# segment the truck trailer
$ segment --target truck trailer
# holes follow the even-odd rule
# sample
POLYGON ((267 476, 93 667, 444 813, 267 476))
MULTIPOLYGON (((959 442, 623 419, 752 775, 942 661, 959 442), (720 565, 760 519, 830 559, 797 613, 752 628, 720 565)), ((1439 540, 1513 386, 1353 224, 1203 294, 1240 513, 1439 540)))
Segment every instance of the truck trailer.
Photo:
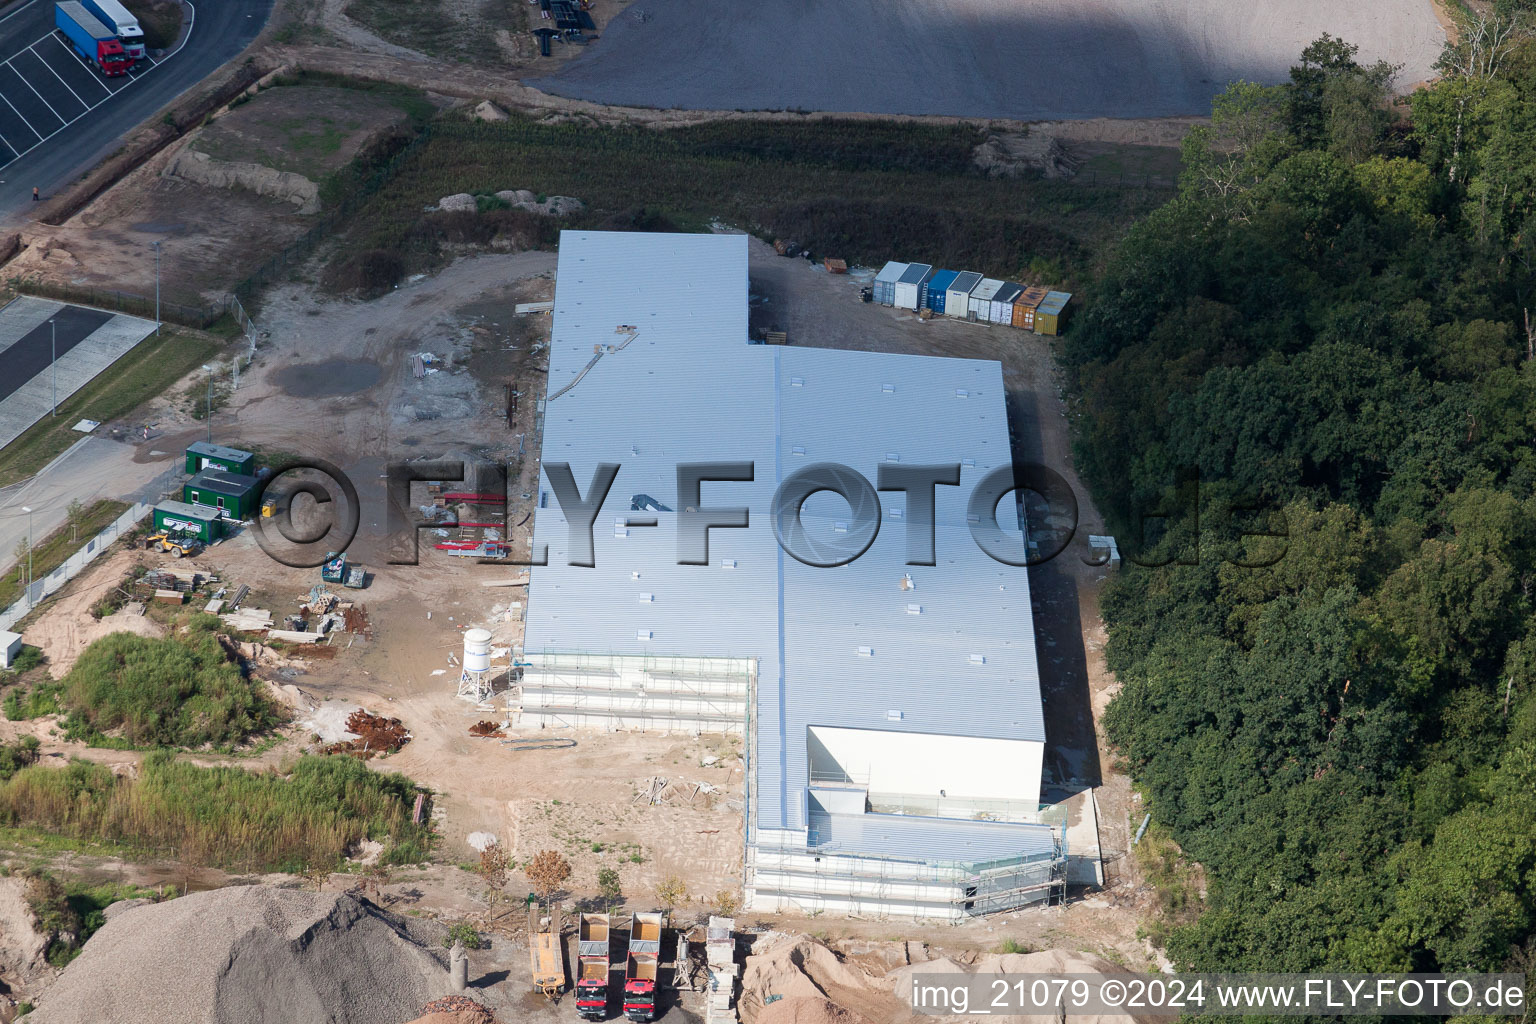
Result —
POLYGON ((99 21, 76 0, 62 0, 55 5, 56 27, 67 43, 81 57, 94 65, 107 77, 117 77, 127 73, 132 63, 115 33, 99 21))
POLYGON ((583 913, 580 919, 578 937, 578 954, 580 971, 576 987, 576 1005, 579 1016, 586 1020, 599 1021, 606 1018, 611 964, 610 955, 610 920, 607 914, 583 913))
POLYGON ((628 1020, 639 1022, 649 1022, 656 1020, 656 987, 659 964, 661 939, 664 923, 663 915, 659 912, 637 912, 632 915, 628 953, 628 964, 624 994, 623 1011, 628 1020))
POLYGON ((146 47, 142 30, 136 18, 117 0, 78 0, 82 5, 110 29, 114 31, 126 54, 133 61, 143 60, 146 56, 146 47))

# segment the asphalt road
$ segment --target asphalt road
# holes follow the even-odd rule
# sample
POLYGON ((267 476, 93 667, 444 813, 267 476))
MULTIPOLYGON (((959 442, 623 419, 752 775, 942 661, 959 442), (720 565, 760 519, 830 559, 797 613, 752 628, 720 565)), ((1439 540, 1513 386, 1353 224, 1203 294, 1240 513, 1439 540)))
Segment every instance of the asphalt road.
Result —
POLYGON ((95 73, 93 85, 98 82, 113 93, 100 99, 87 90, 76 71, 86 71, 83 65, 67 71, 55 52, 62 49, 54 32, 54 0, 25 0, 0 16, 0 95, 24 97, 32 105, 19 110, 0 108, 0 119, 10 119, 16 134, 29 141, 15 145, 23 154, 7 163, 8 155, 0 152, 0 222, 14 219, 28 209, 34 185, 45 197, 62 188, 86 168, 117 147, 127 133, 242 52, 266 24, 274 0, 195 0, 194 24, 181 49, 154 66, 145 62, 132 77, 108 80, 95 73), (62 96, 61 84, 73 87, 73 93, 56 109, 50 109, 46 98, 62 96), (39 130, 30 137, 15 122, 18 115, 39 130), (28 87, 48 83, 38 94, 28 87), (54 83, 53 74, 59 73, 64 82, 54 83))

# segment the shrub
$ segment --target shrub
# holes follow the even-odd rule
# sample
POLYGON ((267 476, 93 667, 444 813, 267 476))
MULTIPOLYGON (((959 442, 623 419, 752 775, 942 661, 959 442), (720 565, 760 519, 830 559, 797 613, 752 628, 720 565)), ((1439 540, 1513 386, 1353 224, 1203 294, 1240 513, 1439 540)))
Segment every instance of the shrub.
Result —
POLYGON ((136 746, 201 746, 207 744, 227 748, 276 723, 276 712, 259 690, 231 660, 208 624, 219 622, 211 616, 195 617, 180 634, 159 639, 117 632, 92 643, 62 682, 62 702, 71 712, 66 723, 68 736, 100 743, 108 732, 118 732, 125 743, 136 746))
POLYGON ((482 948, 482 941, 478 932, 467 922, 460 921, 450 927, 444 940, 444 948, 451 948, 457 941, 467 950, 476 950, 482 948))
POLYGON ((17 686, 8 691, 0 707, 9 721, 24 721, 62 712, 63 708, 59 702, 64 688, 59 683, 45 682, 31 687, 17 686))
POLYGON ((309 864, 336 863, 363 838, 392 843, 385 860, 400 847, 425 848, 427 829, 410 821, 416 788, 406 776, 374 772, 352 757, 309 757, 300 759, 286 778, 273 772, 254 774, 238 768, 201 766, 177 761, 164 750, 145 757, 138 779, 118 778, 106 767, 78 760, 63 768, 38 765, 23 768, 0 785, 0 822, 38 828, 82 840, 115 842, 213 866, 241 870, 296 871, 309 864))

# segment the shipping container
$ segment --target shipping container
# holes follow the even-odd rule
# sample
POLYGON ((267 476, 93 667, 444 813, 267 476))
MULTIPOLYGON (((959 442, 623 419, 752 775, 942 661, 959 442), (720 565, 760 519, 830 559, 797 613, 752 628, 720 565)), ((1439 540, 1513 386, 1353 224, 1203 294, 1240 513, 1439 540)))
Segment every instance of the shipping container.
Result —
POLYGON ((970 294, 982 280, 982 275, 972 272, 960 272, 947 288, 945 302, 945 311, 946 315, 963 319, 968 316, 970 294))
POLYGON ((909 263, 888 262, 876 277, 874 281, 873 300, 877 303, 888 306, 894 305, 895 289, 896 283, 908 269, 909 263))
POLYGON ((931 265, 913 263, 907 269, 895 284, 893 305, 899 308, 915 310, 921 306, 925 288, 934 271, 931 265))
POLYGON ((991 301, 990 318, 991 322, 1003 325, 1012 325, 1012 307, 1014 302, 1023 292, 1023 286, 1010 282, 1005 282, 1002 288, 996 293, 991 301))
POLYGON ((1063 327, 1066 317, 1066 307, 1071 298, 1071 293, 1051 291, 1040 304, 1036 311, 1033 330, 1037 333, 1047 335, 1058 335, 1063 327))
POLYGON ((927 284, 924 302, 924 306, 936 314, 944 313, 946 304, 947 290, 959 275, 956 271, 939 269, 935 271, 927 284))
POLYGON ((207 545, 213 543, 223 537, 223 526, 217 511, 205 508, 200 508, 181 502, 168 500, 155 505, 153 512, 153 531, 174 534, 188 534, 196 537, 207 545))
POLYGON ((255 512, 255 498, 260 489, 261 481, 255 477, 212 468, 202 470, 183 486, 183 499, 186 503, 219 509, 228 518, 242 520, 255 512))
POLYGON ((1023 329, 1033 329, 1035 309, 1050 291, 1045 286, 1033 286, 1025 289, 1021 295, 1014 301, 1013 307, 1012 326, 1023 329))
POLYGON ((967 319, 977 322, 989 322, 991 300, 1004 285, 1004 281, 997 279, 983 279, 970 294, 968 302, 967 319))
POLYGON ((207 442, 196 442, 185 449, 185 471, 194 474, 208 468, 221 469, 228 472, 249 475, 253 475, 255 467, 255 455, 249 452, 207 442))

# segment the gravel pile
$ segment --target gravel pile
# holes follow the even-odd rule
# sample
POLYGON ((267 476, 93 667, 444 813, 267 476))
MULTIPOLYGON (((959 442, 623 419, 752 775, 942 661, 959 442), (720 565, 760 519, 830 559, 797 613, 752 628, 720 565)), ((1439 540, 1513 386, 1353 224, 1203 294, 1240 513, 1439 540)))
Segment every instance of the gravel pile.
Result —
POLYGON ((115 915, 91 939, 27 1019, 33 1024, 161 1024, 170 1019, 221 1024, 290 1024, 313 1021, 334 1024, 400 1024, 450 989, 445 958, 425 944, 422 924, 386 913, 370 903, 345 895, 311 893, 263 886, 244 886, 199 893, 115 915))

